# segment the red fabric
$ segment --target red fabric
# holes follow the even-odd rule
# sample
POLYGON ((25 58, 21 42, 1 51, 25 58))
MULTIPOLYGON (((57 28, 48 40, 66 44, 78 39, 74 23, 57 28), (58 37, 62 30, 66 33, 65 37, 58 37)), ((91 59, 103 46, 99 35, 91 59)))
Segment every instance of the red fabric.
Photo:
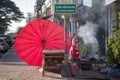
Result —
POLYGON ((79 45, 78 47, 79 43, 80 42, 76 41, 76 46, 73 46, 73 50, 72 55, 73 55, 73 59, 79 59, 79 45))
MULTIPOLYGON (((20 57, 21 58, 26 62, 31 65, 38 66, 42 66, 43 55, 42 52, 44 49, 50 50, 54 50, 58 49, 59 50, 64 49, 64 28, 58 24, 50 21, 48 20, 44 20, 38 19, 36 20, 31 22, 26 25, 18 35, 16 39, 15 46, 14 44, 17 53, 20 57)), ((67 33, 67 51, 69 51, 70 47, 71 44, 69 35, 67 33)))

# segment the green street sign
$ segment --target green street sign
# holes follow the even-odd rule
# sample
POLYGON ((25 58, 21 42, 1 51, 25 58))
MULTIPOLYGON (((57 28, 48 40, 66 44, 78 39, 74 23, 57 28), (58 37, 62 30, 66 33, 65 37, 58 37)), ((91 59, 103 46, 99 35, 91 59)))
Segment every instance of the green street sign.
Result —
POLYGON ((70 14, 68 13, 72 14, 76 13, 77 9, 76 6, 77 8, 76 4, 55 4, 54 11, 56 14, 70 14))

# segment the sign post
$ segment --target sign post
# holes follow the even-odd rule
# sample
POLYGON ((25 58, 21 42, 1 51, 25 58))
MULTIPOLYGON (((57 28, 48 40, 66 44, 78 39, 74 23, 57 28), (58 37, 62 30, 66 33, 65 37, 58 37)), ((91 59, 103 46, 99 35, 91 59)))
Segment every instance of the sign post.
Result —
POLYGON ((71 4, 66 3, 62 4, 55 4, 54 9, 54 13, 57 14, 63 14, 62 17, 64 20, 64 48, 65 52, 64 56, 65 54, 63 63, 62 67, 63 66, 62 68, 61 75, 63 77, 70 77, 71 75, 70 68, 68 62, 67 49, 66 50, 67 46, 67 42, 66 38, 67 40, 66 29, 66 22, 68 14, 75 14, 77 10, 77 8, 76 4, 71 4))
MULTIPOLYGON (((64 20, 64 45, 65 53, 67 53, 67 48, 66 50, 67 45, 66 34, 66 25, 67 15, 70 14, 75 14, 77 11, 77 5, 75 4, 71 4, 65 3, 63 4, 55 4, 54 9, 54 13, 57 14, 63 14, 62 17, 64 20)), ((66 59, 67 58, 67 54, 65 54, 66 59)))

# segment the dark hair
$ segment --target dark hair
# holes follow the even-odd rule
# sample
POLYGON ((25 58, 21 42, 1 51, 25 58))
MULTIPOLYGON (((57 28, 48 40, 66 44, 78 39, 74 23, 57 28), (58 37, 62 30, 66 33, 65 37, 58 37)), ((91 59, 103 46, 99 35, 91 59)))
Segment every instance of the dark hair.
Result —
POLYGON ((74 33, 73 36, 78 34, 74 33))

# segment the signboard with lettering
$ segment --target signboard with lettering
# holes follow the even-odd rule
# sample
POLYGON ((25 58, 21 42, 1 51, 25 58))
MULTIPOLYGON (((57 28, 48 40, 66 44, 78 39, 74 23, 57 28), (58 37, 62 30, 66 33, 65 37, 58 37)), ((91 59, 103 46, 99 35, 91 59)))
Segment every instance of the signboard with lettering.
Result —
POLYGON ((73 13, 71 14, 76 13, 77 9, 76 6, 77 8, 76 4, 55 4, 55 7, 54 12, 57 14, 68 14, 71 13, 69 14, 73 13))

